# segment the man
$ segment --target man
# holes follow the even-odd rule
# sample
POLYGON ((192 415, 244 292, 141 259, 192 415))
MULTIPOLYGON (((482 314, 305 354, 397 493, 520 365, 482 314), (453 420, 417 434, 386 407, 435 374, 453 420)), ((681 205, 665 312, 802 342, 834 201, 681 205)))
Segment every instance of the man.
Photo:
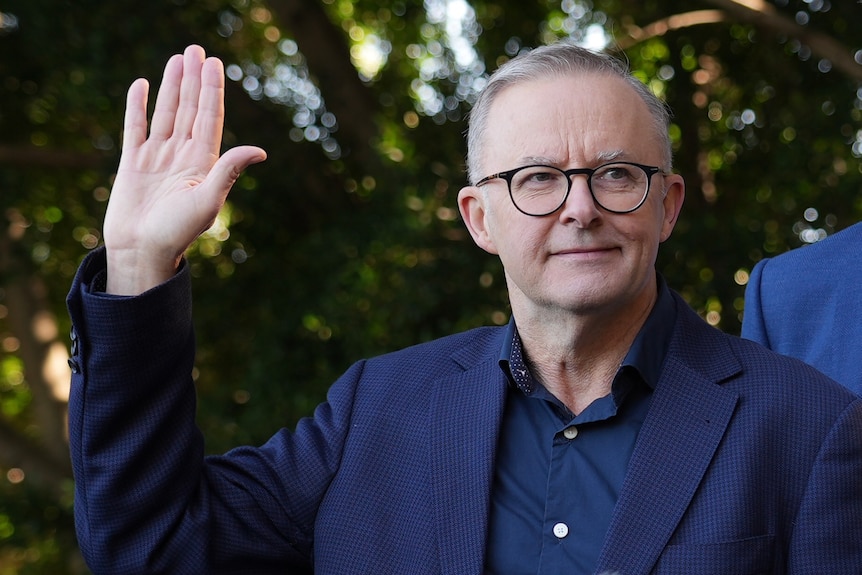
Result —
POLYGON ((772 258, 764 258, 754 267, 746 291, 742 335, 780 353, 799 358, 812 365, 858 394, 862 395, 862 292, 862 277, 858 254, 862 253, 862 222, 812 245, 772 258))
POLYGON ((147 139, 144 82, 130 87, 125 146, 105 225, 105 248, 84 261, 68 299, 76 336, 70 420, 79 538, 94 573, 278 573, 301 570, 324 574, 621 573, 625 574, 862 573, 862 401, 806 365, 708 327, 654 272, 658 244, 669 237, 683 203, 684 180, 671 172, 666 110, 617 60, 564 44, 534 50, 497 70, 474 108, 468 140, 470 183, 457 196, 462 217, 478 246, 502 258, 514 317, 506 328, 481 328, 354 364, 331 388, 326 401, 293 432, 281 429, 262 448, 240 447, 223 456, 204 458, 202 440, 194 425, 193 350, 188 271, 181 253, 214 216, 238 172, 264 156, 257 148, 235 148, 216 160, 222 116, 220 63, 193 46, 169 62, 147 139))

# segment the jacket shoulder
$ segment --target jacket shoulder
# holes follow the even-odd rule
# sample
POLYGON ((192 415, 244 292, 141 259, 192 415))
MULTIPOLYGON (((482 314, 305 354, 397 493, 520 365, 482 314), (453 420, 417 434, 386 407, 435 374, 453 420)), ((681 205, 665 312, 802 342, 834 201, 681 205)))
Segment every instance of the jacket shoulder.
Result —
POLYGON ((794 272, 789 274, 789 278, 799 278, 800 267, 807 272, 822 270, 840 273, 846 273, 855 268, 856 255, 862 247, 862 221, 831 235, 824 239, 811 244, 799 247, 770 258, 764 258, 756 266, 763 274, 779 272, 784 275, 788 269, 794 272), (849 261, 854 264, 848 269, 842 269, 835 263, 849 261))
POLYGON ((779 401, 782 397, 791 402, 813 401, 817 402, 832 401, 844 406, 858 397, 835 381, 812 366, 798 359, 777 353, 756 342, 723 332, 707 324, 678 296, 678 315, 677 326, 669 353, 693 370, 718 383, 738 390, 745 395, 761 391, 779 401))
POLYGON ((483 326, 414 345, 369 359, 367 363, 369 367, 383 366, 395 364, 416 365, 432 365, 439 366, 448 363, 458 367, 462 370, 467 369, 478 363, 498 358, 506 328, 501 327, 483 326))

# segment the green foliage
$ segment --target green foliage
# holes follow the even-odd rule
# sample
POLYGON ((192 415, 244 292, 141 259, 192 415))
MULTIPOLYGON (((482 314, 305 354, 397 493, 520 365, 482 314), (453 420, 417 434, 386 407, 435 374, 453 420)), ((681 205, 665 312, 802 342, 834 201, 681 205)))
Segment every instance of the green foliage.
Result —
POLYGON ((42 575, 46 573, 84 573, 86 568, 80 558, 69 553, 75 548, 75 538, 69 527, 72 521, 69 498, 64 497, 59 499, 28 487, 25 482, 13 483, 17 479, 12 475, 0 485, 0 575, 42 575))
MULTIPOLYGON (((159 0, 154 2, 9 0, 0 9, 0 193, 4 230, 0 240, 0 423, 47 452, 63 438, 49 432, 41 373, 49 361, 49 343, 64 340, 69 327, 62 301, 80 259, 101 242, 101 222, 119 153, 125 89, 136 76, 150 78, 152 101, 164 61, 187 44, 196 41, 224 60, 228 70, 226 146, 252 142, 268 150, 270 160, 241 177, 217 225, 190 250, 199 345, 196 379, 200 395, 199 420, 211 451, 263 441, 277 428, 310 413, 332 381, 353 361, 476 325, 505 323, 509 313, 500 264, 474 246, 457 216, 456 193, 463 184, 465 118, 485 75, 521 50, 565 36, 585 40, 605 29, 639 76, 674 109, 675 166, 688 182, 686 204, 676 231, 660 252, 659 269, 702 315, 722 330, 738 332, 746 277, 755 262, 862 220, 862 106, 859 76, 839 68, 785 28, 771 26, 776 16, 800 31, 826 35, 852 55, 862 44, 858 4, 778 0, 757 27, 736 12, 697 25, 649 27, 674 15, 702 15, 729 3, 715 1, 548 0, 518 3, 481 0, 448 4, 457 21, 447 21, 444 0, 331 0, 288 3, 278 0, 159 0), (54 335, 39 332, 20 316, 53 318, 54 335)), ((14 461, 0 460, 0 573, 83 573, 74 549, 67 471, 39 486, 14 461)))

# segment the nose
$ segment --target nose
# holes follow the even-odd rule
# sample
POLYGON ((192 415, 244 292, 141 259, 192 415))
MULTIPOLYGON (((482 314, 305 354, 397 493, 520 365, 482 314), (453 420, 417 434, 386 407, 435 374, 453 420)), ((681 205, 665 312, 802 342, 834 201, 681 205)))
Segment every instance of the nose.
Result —
POLYGON ((571 187, 565 202, 558 213, 561 223, 575 222, 579 227, 586 228, 593 226, 601 217, 601 212, 590 191, 586 175, 577 174, 570 176, 571 187))

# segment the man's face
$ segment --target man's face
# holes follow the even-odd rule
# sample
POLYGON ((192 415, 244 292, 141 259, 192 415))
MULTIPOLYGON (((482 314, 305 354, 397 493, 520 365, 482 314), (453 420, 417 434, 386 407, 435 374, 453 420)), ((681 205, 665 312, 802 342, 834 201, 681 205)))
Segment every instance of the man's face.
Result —
MULTIPOLYGON (((637 211, 627 214, 612 214, 594 204, 584 175, 574 176, 570 193, 564 205, 554 214, 542 217, 525 216, 512 205, 504 179, 494 179, 481 187, 465 187, 459 196, 459 205, 469 230, 480 247, 499 255, 504 266, 513 309, 528 307, 588 314, 619 313, 651 298, 654 291, 654 264, 659 243, 670 237, 685 191, 681 177, 656 174, 652 178, 648 199, 637 211)), ((490 109, 486 137, 480 158, 483 174, 491 174, 538 162, 562 169, 593 168, 610 161, 626 161, 661 167, 663 160, 653 121, 644 102, 623 80, 611 76, 590 74, 532 81, 509 87, 499 94, 490 109)))

